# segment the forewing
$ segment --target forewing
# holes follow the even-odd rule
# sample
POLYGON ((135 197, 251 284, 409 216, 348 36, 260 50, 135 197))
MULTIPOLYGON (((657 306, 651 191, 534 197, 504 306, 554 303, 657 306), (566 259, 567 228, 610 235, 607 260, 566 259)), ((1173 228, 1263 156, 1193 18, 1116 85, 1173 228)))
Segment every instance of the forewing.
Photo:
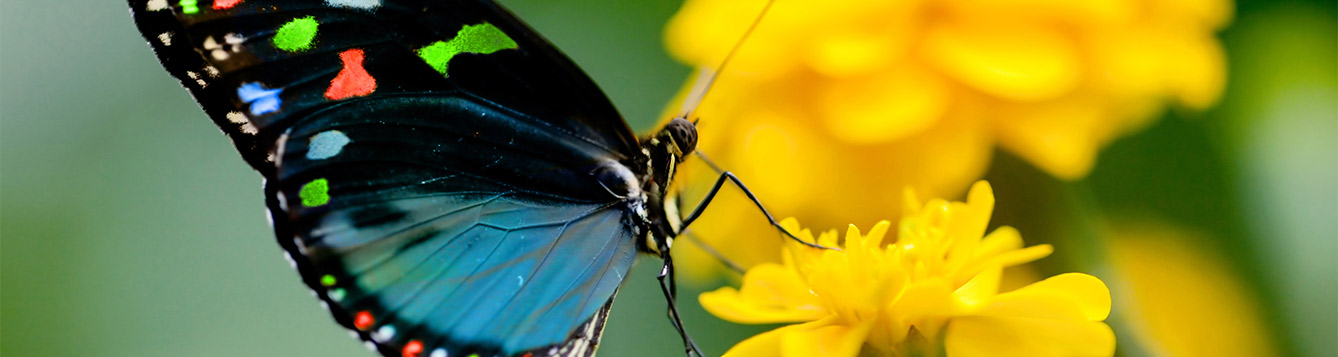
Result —
POLYGON ((153 47, 166 68, 188 88, 209 115, 233 140, 248 162, 263 173, 269 173, 275 138, 295 121, 338 104, 370 98, 432 94, 465 95, 506 108, 573 139, 585 141, 621 157, 635 152, 637 139, 601 91, 573 63, 509 13, 487 0, 324 0, 263 1, 253 0, 131 0, 130 4, 140 31, 153 47))

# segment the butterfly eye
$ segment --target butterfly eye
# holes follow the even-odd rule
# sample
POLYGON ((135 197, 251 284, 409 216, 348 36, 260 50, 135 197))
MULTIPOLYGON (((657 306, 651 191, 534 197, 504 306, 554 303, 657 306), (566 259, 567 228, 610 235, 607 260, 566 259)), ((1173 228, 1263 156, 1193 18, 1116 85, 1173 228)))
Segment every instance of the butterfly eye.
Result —
POLYGON ((664 131, 669 134, 676 144, 682 155, 686 155, 694 151, 697 141, 697 132, 694 124, 682 118, 674 118, 665 126, 664 131))

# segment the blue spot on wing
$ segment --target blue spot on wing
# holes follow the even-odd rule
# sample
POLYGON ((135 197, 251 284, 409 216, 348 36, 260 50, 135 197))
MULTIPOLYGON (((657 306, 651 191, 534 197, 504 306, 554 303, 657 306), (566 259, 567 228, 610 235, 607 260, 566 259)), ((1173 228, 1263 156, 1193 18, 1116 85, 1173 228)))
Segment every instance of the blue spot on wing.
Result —
POLYGON ((402 213, 396 221, 374 226, 359 226, 356 208, 326 216, 306 245, 313 258, 330 260, 354 282, 345 307, 351 311, 372 310, 380 323, 394 324, 400 332, 395 340, 421 339, 429 349, 443 346, 454 353, 488 349, 508 355, 564 342, 577 327, 592 318, 614 294, 635 259, 635 240, 623 221, 625 212, 621 204, 583 204, 517 197, 513 195, 448 194, 436 196, 400 199, 382 203, 374 210, 402 213))
POLYGON ((279 95, 283 89, 267 89, 258 82, 244 83, 237 91, 237 95, 243 102, 251 104, 250 110, 253 115, 261 115, 277 111, 281 105, 281 101, 279 95))

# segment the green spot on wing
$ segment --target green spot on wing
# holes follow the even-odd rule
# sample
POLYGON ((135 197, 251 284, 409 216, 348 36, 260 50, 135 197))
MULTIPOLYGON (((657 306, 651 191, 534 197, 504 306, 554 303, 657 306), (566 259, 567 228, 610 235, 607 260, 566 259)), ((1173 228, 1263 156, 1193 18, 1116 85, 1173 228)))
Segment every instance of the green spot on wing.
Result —
POLYGON ((291 52, 295 52, 310 49, 318 29, 318 23, 313 16, 306 16, 308 17, 296 18, 281 26, 273 39, 274 45, 283 50, 291 52))
POLYGON ((336 284, 336 278, 332 275, 327 274, 327 275, 322 276, 321 281, 320 281, 322 285, 327 286, 332 286, 336 284))
POLYGON ((518 45, 502 31, 490 23, 483 23, 476 25, 466 25, 457 33, 456 37, 448 41, 439 41, 418 50, 419 56, 428 64, 446 77, 449 62, 455 55, 465 53, 490 54, 497 51, 508 49, 517 49, 518 45))
POLYGON ((330 199, 328 192, 328 181, 324 178, 319 178, 302 186, 299 193, 303 206, 310 207, 315 207, 327 204, 330 199))

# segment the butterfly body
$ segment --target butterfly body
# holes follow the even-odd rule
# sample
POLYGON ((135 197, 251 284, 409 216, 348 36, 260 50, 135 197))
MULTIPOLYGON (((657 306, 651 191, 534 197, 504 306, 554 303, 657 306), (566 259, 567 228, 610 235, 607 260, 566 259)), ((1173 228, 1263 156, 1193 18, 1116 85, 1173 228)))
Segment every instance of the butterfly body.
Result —
POLYGON ((676 166, 695 146, 695 129, 687 120, 676 119, 654 135, 639 140, 596 86, 572 62, 507 12, 488 0, 412 0, 200 1, 130 0, 137 25, 169 72, 179 79, 234 144, 244 160, 264 176, 266 201, 279 243, 291 257, 303 279, 329 307, 335 319, 389 356, 592 355, 614 296, 638 252, 664 254, 677 230, 676 212, 667 212, 664 196, 676 166))

